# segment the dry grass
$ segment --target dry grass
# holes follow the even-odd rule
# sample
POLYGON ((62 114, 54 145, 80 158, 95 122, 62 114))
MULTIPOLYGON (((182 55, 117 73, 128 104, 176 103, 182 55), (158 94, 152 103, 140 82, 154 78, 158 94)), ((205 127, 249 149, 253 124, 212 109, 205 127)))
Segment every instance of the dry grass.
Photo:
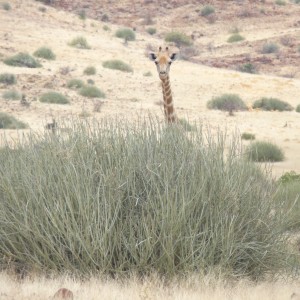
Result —
POLYGON ((194 278, 190 278, 184 281, 175 281, 169 284, 164 284, 155 276, 142 282, 134 278, 125 282, 120 282, 116 280, 102 280, 94 278, 84 282, 75 280, 67 277, 62 277, 54 279, 36 278, 32 279, 18 280, 4 273, 0 275, 0 299, 6 300, 11 299, 33 300, 44 299, 52 299, 52 297, 58 289, 64 287, 71 290, 74 295, 74 299, 86 300, 115 299, 123 299, 137 300, 143 299, 186 300, 184 299, 193 300, 199 299, 204 300, 269 300, 288 300, 293 292, 300 293, 299 282, 263 282, 255 284, 243 281, 237 283, 233 285, 219 281, 219 282, 206 278, 202 280, 194 278))

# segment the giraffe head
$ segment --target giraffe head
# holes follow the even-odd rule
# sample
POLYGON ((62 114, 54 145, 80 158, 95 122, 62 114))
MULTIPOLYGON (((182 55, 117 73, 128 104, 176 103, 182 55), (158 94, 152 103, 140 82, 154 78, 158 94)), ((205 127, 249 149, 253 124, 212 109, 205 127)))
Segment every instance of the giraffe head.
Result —
POLYGON ((160 79, 163 79, 167 77, 169 73, 171 63, 176 59, 177 54, 175 53, 170 53, 168 47, 165 48, 165 50, 162 50, 162 47, 159 47, 159 49, 158 53, 153 53, 152 51, 149 55, 150 60, 154 61, 157 67, 157 69, 160 79))

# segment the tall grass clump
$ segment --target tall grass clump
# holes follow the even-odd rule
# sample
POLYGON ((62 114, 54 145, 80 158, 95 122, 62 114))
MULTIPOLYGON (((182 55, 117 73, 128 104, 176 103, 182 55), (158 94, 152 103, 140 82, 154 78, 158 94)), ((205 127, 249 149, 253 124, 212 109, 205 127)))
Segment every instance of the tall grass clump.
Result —
MULTIPOLYGON (((2 112, 0 112, 0 129, 23 129, 27 128, 27 125, 23 122, 20 121, 14 117, 6 113, 2 112)), ((1 196, 1 191, 0 194, 1 196)))
POLYGON ((102 66, 105 68, 117 70, 124 72, 133 72, 133 71, 132 67, 128 64, 122 61, 117 59, 112 59, 114 60, 108 60, 104 62, 103 62, 102 66))
POLYGON ((85 37, 81 36, 79 36, 75 38, 68 44, 72 47, 74 47, 80 49, 89 49, 91 48, 87 41, 85 37))
POLYGON ((40 102, 46 103, 59 104, 69 104, 70 102, 68 98, 60 93, 54 91, 50 91, 50 92, 45 93, 40 96, 40 102))
POLYGON ((123 29, 118 29, 115 34, 115 36, 119 38, 123 38, 125 42, 126 41, 134 41, 136 38, 135 32, 132 30, 128 28, 121 28, 123 29))
POLYGON ((47 47, 42 47, 38 49, 32 54, 35 56, 39 58, 43 58, 47 60, 55 60, 56 56, 55 55, 51 49, 47 47))
POLYGON ((31 56, 29 54, 25 53, 19 53, 15 55, 8 58, 4 60, 4 63, 11 66, 21 67, 36 68, 41 67, 41 64, 31 56))
POLYGON ((1 73, 0 76, 0 83, 3 83, 7 85, 11 85, 16 84, 17 80, 16 81, 16 76, 14 74, 6 73, 1 73))
POLYGON ((167 42, 171 42, 175 43, 175 45, 179 47, 184 46, 191 46, 193 43, 190 37, 183 33, 181 32, 173 31, 168 33, 167 33, 165 37, 165 41, 167 42))
POLYGON ((276 145, 270 142, 261 141, 257 141, 249 145, 246 152, 247 157, 252 161, 259 162, 279 162, 284 160, 284 154, 282 149, 276 145))
POLYGON ((32 134, 26 140, 14 145, 14 149, 4 148, 0 156, 0 231, 1 241, 0 245, 1 269, 16 267, 25 271, 53 273, 70 272, 81 275, 101 274, 113 276, 124 276, 135 273, 141 276, 154 272, 167 278, 195 273, 204 274, 216 272, 225 276, 260 278, 288 270, 289 255, 286 245, 287 236, 283 234, 285 218, 281 213, 273 213, 276 208, 273 200, 274 182, 252 163, 242 159, 238 139, 226 143, 224 134, 219 133, 215 140, 208 131, 198 128, 190 132, 188 138, 182 126, 166 126, 154 120, 131 123, 120 120, 96 122, 79 121, 71 124, 72 129, 62 135, 49 133, 39 136, 32 134))
POLYGON ((79 94, 85 97, 94 98, 105 98, 105 93, 103 93, 99 88, 89 85, 91 86, 86 86, 82 87, 79 91, 79 94))
POLYGON ((288 103, 279 99, 275 98, 270 98, 264 97, 254 102, 253 106, 252 106, 254 109, 259 108, 266 111, 292 111, 293 109, 293 107, 288 103))

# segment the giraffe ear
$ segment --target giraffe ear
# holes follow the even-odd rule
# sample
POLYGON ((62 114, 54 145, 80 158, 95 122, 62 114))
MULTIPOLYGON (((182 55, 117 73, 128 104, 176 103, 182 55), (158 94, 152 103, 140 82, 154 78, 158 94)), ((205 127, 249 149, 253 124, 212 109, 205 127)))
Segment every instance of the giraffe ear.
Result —
POLYGON ((173 61, 177 59, 177 53, 173 53, 170 55, 170 59, 173 61))
POLYGON ((151 52, 150 54, 149 52, 149 59, 153 61, 158 57, 154 54, 156 53, 151 52))

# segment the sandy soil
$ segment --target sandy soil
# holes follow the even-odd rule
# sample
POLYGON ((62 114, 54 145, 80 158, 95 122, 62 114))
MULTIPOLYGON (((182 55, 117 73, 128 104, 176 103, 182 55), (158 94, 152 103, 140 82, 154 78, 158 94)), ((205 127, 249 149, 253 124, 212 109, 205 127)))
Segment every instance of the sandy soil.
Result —
MULTIPOLYGON (((137 29, 137 40, 126 45, 113 34, 120 26, 109 24, 110 31, 102 30, 105 23, 95 20, 81 21, 77 15, 47 7, 46 12, 40 12, 41 3, 34 1, 11 0, 11 11, 0 10, 0 59, 21 52, 32 53, 41 46, 51 47, 57 57, 54 61, 41 60, 43 67, 38 69, 11 67, 0 61, 0 73, 7 72, 16 74, 18 82, 16 88, 24 94, 31 103, 30 108, 22 107, 18 101, 5 101, 1 95, 8 87, 0 84, 0 111, 7 112, 28 123, 32 130, 43 130, 46 123, 51 122, 53 117, 67 119, 78 116, 83 112, 88 112, 91 117, 101 118, 105 116, 123 116, 131 120, 150 112, 158 115, 163 120, 162 106, 158 104, 162 98, 161 88, 154 64, 145 55, 147 44, 156 47, 164 43, 159 35, 153 37, 137 29), (106 97, 100 113, 94 112, 95 101, 81 96, 66 87, 66 82, 72 78, 79 78, 85 81, 89 78, 95 80, 95 85, 105 92, 106 97), (70 105, 45 104, 38 101, 40 94, 49 90, 59 91, 71 99, 70 105), (103 61, 114 58, 119 59, 130 64, 134 70, 133 74, 102 68, 103 61), (83 50, 72 48, 68 44, 73 38, 80 35, 85 37, 91 46, 91 50, 83 50), (97 68, 97 74, 93 76, 83 76, 83 69, 91 64, 97 68), (68 74, 63 74, 63 68, 69 69, 68 74), (148 77, 143 74, 149 71, 153 74, 148 77)), ((284 162, 274 164, 274 172, 278 176, 284 172, 292 170, 300 173, 300 114, 295 112, 270 112, 256 111, 238 112, 233 118, 220 111, 211 111, 206 108, 206 104, 212 97, 227 93, 237 93, 249 105, 261 97, 276 97, 295 106, 299 105, 300 77, 288 78, 277 76, 275 67, 272 71, 273 75, 260 73, 256 75, 242 73, 232 70, 216 68, 186 61, 179 60, 172 65, 170 77, 176 110, 179 117, 210 125, 215 128, 226 128, 229 132, 237 130, 255 134, 257 140, 268 140, 280 145, 287 156, 284 162)), ((206 46, 201 51, 200 60, 216 59, 219 55, 237 55, 245 52, 245 47, 255 58, 257 49, 248 43, 277 38, 291 33, 294 42, 292 49, 300 44, 300 28, 289 26, 298 20, 297 14, 300 6, 289 4, 284 7, 274 7, 267 1, 265 9, 270 13, 266 14, 265 21, 256 25, 248 18, 231 20, 225 8, 223 30, 221 19, 212 26, 205 20, 201 29, 205 34, 206 44, 213 42, 221 47, 221 52, 212 52, 206 46), (241 26, 244 34, 250 40, 243 44, 230 46, 225 42, 229 35, 229 24, 241 26)), ((167 25, 175 22, 176 14, 182 13, 182 7, 177 7, 173 14, 158 17, 161 21, 163 32, 167 25)), ((283 66, 281 61, 277 68, 286 68, 284 73, 293 72, 297 64, 283 66)), ((5 133, 12 137, 17 134, 13 131, 9 130, 5 133)), ((195 28, 191 25, 189 29, 192 33, 195 28)), ((300 53, 296 58, 300 61, 300 53)), ((195 41, 200 44, 205 42, 195 41)))

